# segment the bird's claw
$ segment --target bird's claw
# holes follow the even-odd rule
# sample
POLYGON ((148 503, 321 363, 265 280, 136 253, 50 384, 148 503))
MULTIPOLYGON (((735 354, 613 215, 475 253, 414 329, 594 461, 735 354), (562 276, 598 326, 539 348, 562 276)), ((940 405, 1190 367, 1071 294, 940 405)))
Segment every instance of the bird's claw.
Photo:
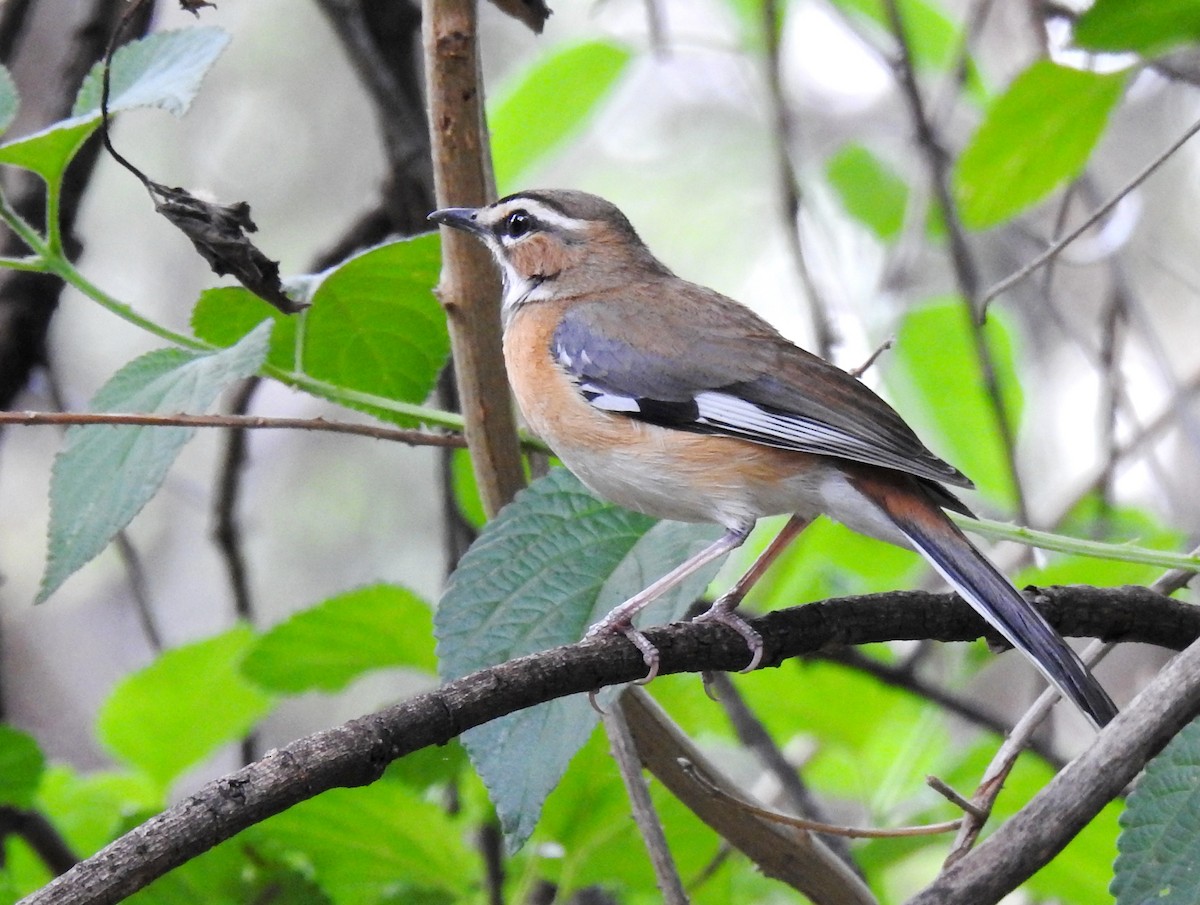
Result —
POLYGON ((761 663, 764 653, 764 645, 761 635, 730 607, 722 606, 720 599, 710 609, 694 618, 693 622, 712 622, 726 626, 741 636, 747 643, 751 656, 749 663, 738 672, 742 673, 753 672, 761 663))
POLYGON ((627 620, 615 621, 602 620, 589 628, 584 637, 583 641, 593 641, 612 634, 621 634, 631 642, 641 653, 648 670, 647 674, 633 683, 639 685, 647 685, 658 676, 660 665, 660 653, 648 637, 627 620))

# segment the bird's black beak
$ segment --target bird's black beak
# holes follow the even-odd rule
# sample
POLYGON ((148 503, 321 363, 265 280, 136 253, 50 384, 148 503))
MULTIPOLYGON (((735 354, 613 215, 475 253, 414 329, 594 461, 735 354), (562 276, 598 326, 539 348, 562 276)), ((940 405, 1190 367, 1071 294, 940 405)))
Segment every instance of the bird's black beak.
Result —
POLYGON ((479 209, 471 208, 445 208, 433 212, 428 215, 429 220, 439 224, 477 235, 482 235, 489 230, 479 221, 479 209))

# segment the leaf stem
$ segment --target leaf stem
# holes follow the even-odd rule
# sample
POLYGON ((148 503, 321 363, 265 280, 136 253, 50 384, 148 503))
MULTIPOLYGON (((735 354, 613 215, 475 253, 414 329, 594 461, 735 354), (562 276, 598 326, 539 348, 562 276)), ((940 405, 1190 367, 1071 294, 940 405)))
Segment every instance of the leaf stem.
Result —
POLYGON ((972 518, 949 512, 951 519, 965 530, 995 540, 1007 540, 1042 549, 1108 560, 1200 571, 1200 556, 1157 550, 1131 545, 1100 542, 1045 532, 1014 524, 982 518, 972 518))

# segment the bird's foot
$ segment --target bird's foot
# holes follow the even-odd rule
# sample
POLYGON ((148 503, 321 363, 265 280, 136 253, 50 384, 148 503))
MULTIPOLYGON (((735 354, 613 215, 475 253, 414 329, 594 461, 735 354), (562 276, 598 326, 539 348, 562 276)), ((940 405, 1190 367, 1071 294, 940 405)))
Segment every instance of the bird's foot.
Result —
POLYGON ((719 598, 708 610, 694 618, 693 622, 713 622, 726 626, 740 635, 747 643, 751 656, 750 662, 739 672, 744 673, 752 672, 760 665, 764 652, 762 636, 744 619, 735 611, 738 601, 728 601, 724 598, 719 598))
POLYGON ((627 638, 641 653, 648 670, 645 676, 633 684, 647 685, 657 677, 660 665, 660 655, 658 650, 645 634, 636 628, 630 619, 615 619, 607 618, 591 626, 584 637, 584 641, 596 640, 612 634, 620 634, 627 638))

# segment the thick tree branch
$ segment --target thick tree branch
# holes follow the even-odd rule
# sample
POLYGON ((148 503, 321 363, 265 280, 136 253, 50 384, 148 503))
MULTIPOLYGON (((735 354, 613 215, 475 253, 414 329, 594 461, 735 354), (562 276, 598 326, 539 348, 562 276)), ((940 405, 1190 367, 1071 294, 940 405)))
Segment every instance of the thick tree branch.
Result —
MULTIPOLYGON (((485 669, 380 712, 293 742, 255 763, 211 783, 135 829, 23 901, 25 905, 75 905, 113 903, 247 827, 331 788, 360 786, 376 780, 390 761, 422 748, 447 742, 467 729, 547 700, 641 678, 645 669, 640 653, 620 637, 597 642, 564 646, 485 669)), ((971 609, 952 595, 901 592, 828 601, 777 611, 752 622, 764 639, 767 665, 832 646, 929 637, 945 641, 970 640, 983 634, 984 625, 971 609)), ((1039 590, 1034 599, 1061 632, 1179 647, 1200 636, 1200 610, 1141 588, 1101 589, 1072 587, 1039 590)), ((744 640, 717 625, 679 624, 646 632, 662 654, 662 673, 735 670, 745 664, 744 640)), ((1139 731, 1158 738, 1159 730, 1139 717, 1139 731)), ((1129 726, 1123 718, 1113 725, 1129 726)))

